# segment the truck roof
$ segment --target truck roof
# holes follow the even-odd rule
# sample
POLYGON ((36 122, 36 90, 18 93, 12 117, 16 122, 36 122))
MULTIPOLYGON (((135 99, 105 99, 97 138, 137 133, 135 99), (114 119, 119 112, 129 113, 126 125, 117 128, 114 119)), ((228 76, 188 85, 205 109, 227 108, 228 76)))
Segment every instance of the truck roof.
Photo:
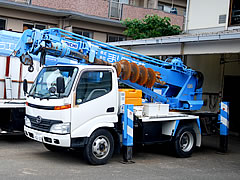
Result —
POLYGON ((47 67, 62 66, 69 66, 73 67, 71 66, 78 67, 80 69, 85 69, 83 68, 92 69, 111 69, 115 70, 116 69, 112 66, 100 65, 94 65, 80 64, 58 64, 56 65, 45 66, 47 67))

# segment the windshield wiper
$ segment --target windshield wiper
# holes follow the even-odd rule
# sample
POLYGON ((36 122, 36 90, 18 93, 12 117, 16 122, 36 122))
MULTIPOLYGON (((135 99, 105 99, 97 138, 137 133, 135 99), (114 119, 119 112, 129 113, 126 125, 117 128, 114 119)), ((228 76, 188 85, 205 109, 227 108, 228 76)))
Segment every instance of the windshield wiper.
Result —
POLYGON ((40 100, 45 99, 49 100, 50 98, 50 97, 54 96, 57 97, 59 95, 55 94, 48 94, 47 95, 43 95, 41 98, 40 96, 40 100))
POLYGON ((33 94, 29 94, 29 96, 32 96, 34 98, 39 97, 39 99, 42 95, 43 97, 43 94, 37 93, 36 92, 33 94), (36 96, 37 95, 39 96, 36 96))

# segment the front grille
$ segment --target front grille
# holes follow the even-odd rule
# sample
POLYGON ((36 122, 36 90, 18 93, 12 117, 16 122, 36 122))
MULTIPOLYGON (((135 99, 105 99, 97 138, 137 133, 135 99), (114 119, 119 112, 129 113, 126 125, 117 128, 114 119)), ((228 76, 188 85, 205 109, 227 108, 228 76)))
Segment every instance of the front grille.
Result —
POLYGON ((52 125, 54 124, 63 123, 62 121, 58 120, 54 120, 44 119, 42 118, 40 122, 39 122, 38 118, 33 116, 27 115, 26 115, 29 119, 31 123, 31 127, 34 129, 46 132, 49 132, 52 125))

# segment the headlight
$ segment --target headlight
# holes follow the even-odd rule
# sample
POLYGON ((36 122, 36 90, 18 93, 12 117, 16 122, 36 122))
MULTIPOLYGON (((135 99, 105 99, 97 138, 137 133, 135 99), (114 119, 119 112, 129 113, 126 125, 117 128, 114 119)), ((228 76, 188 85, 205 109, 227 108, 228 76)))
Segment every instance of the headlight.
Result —
POLYGON ((60 124, 56 124, 52 125, 50 131, 51 133, 64 134, 70 133, 70 123, 58 123, 60 124))
POLYGON ((25 117, 25 125, 29 127, 31 127, 31 123, 30 119, 26 116, 25 117))

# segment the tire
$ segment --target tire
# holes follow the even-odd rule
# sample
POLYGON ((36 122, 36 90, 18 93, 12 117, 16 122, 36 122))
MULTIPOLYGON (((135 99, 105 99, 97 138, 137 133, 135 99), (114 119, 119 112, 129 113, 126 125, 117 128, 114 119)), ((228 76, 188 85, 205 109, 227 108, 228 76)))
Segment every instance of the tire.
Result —
POLYGON ((108 131, 104 129, 98 129, 100 130, 96 130, 90 137, 87 145, 85 146, 84 151, 84 159, 87 160, 88 163, 94 165, 101 165, 106 164, 111 157, 112 157, 114 149, 114 140, 112 134, 108 131))
POLYGON ((177 132, 175 138, 173 142, 174 149, 175 151, 175 155, 178 157, 182 158, 186 158, 191 156, 196 146, 196 135, 192 127, 186 126, 182 126, 177 132))
POLYGON ((61 147, 56 146, 49 144, 43 143, 44 147, 48 150, 53 152, 57 152, 61 151, 61 147))

